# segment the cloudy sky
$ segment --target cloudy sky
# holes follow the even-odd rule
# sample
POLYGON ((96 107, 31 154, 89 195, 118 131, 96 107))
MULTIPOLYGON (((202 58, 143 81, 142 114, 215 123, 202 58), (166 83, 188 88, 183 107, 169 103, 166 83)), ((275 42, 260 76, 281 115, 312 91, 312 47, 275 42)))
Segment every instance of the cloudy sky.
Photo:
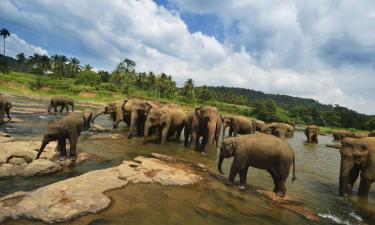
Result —
POLYGON ((264 1, 254 0, 162 0, 158 1, 144 0, 49 0, 24 1, 20 0, 0 0, 0 28, 5 27, 12 33, 7 42, 7 54, 13 56, 20 52, 30 55, 36 52, 49 55, 60 54, 79 58, 83 64, 89 63, 98 69, 112 70, 118 62, 127 57, 136 61, 138 71, 146 71, 165 72, 172 75, 180 86, 189 77, 193 78, 197 85, 221 85, 248 88, 268 93, 283 94, 312 98, 328 104, 339 104, 367 114, 375 114, 375 0, 287 0, 283 1, 275 0, 264 1))

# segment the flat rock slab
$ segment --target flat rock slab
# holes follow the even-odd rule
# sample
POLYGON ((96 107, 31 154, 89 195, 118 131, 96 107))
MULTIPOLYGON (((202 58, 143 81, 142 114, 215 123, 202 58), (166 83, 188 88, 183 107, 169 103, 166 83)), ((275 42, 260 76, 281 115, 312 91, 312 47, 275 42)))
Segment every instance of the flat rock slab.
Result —
POLYGON ((129 183, 158 183, 162 185, 192 185, 203 179, 202 177, 191 172, 187 165, 177 164, 170 165, 160 160, 153 158, 138 157, 133 161, 125 161, 119 166, 107 169, 92 171, 77 177, 72 178, 65 180, 43 187, 31 192, 21 192, 8 195, 0 199, 0 223, 6 219, 16 219, 22 217, 41 220, 48 223, 66 221, 78 216, 89 213, 95 213, 106 208, 110 205, 111 199, 103 192, 117 188, 122 187, 129 183), (16 198, 18 201, 11 201, 16 198), (13 204, 6 203, 13 202, 13 204))

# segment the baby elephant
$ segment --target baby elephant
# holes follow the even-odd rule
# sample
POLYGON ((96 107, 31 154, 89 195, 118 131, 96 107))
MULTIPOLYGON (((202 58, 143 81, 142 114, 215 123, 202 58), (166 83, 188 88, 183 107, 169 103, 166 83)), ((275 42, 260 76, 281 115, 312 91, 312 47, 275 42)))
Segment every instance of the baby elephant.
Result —
POLYGON ((60 160, 65 160, 67 155, 66 148, 66 139, 68 139, 70 144, 70 158, 73 162, 76 158, 76 146, 81 132, 84 128, 84 120, 83 116, 79 114, 74 113, 68 115, 61 119, 57 121, 50 122, 44 135, 42 143, 37 155, 35 159, 38 159, 48 143, 52 141, 58 141, 58 145, 57 147, 60 154, 60 160))
POLYGON ((13 105, 12 104, 7 98, 1 95, 0 96, 0 124, 2 124, 4 119, 4 117, 5 113, 10 121, 11 119, 10 115, 9 112, 10 114, 10 109, 11 109, 13 105))
POLYGON ((229 127, 229 136, 237 136, 237 134, 246 134, 255 133, 256 127, 256 122, 252 121, 247 118, 243 116, 239 116, 231 117, 226 116, 226 117, 221 118, 223 126, 223 137, 224 139, 226 127, 229 127))
POLYGON ((293 150, 281 139, 271 135, 260 133, 257 134, 245 135, 238 137, 231 137, 224 140, 220 149, 220 152, 218 164, 218 169, 221 174, 223 174, 222 169, 222 163, 224 158, 234 157, 229 176, 229 181, 233 184, 238 172, 240 177, 240 189, 244 189, 246 184, 247 173, 250 166, 260 169, 266 169, 271 175, 274 183, 274 187, 273 191, 280 197, 284 197, 286 193, 286 183, 292 162, 293 164, 293 176, 292 181, 295 181, 295 159, 293 150))
POLYGON ((60 106, 61 106, 60 112, 62 112, 64 108, 66 108, 66 112, 69 112, 69 107, 67 106, 71 105, 72 109, 72 113, 74 110, 74 104, 73 100, 70 99, 65 97, 54 97, 52 98, 51 98, 49 107, 48 108, 48 112, 50 112, 52 108, 54 108, 54 112, 57 112, 57 107, 60 106))
POLYGON ((306 127, 304 132, 307 138, 307 143, 318 143, 318 137, 320 133, 320 131, 319 127, 318 127, 314 125, 310 125, 306 127))

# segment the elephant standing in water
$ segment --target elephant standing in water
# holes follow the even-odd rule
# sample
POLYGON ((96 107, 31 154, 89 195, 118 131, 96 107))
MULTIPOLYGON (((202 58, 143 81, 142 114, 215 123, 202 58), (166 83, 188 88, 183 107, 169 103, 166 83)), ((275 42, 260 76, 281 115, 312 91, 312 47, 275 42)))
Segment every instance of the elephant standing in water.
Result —
POLYGON ((341 140, 345 138, 346 137, 355 137, 355 134, 353 132, 344 130, 338 130, 339 131, 335 131, 333 134, 334 140, 341 140))
POLYGON ((213 144, 214 141, 216 141, 216 146, 220 145, 219 144, 220 133, 222 128, 222 123, 216 107, 208 106, 200 107, 195 109, 195 114, 192 119, 191 130, 191 150, 203 150, 203 154, 207 154, 209 144, 213 144), (200 137, 203 137, 201 144, 199 141, 200 137))
POLYGON ((294 130, 295 129, 291 126, 287 124, 283 123, 271 123, 269 124, 268 124, 262 128, 262 132, 265 133, 273 135, 282 139, 283 140, 285 140, 288 136, 288 138, 293 136, 294 130))
POLYGON ((359 176, 360 176, 360 182, 358 190, 358 196, 367 196, 370 189, 371 185, 375 180, 375 137, 353 138, 347 137, 342 140, 342 146, 340 151, 341 157, 340 169, 339 188, 339 194, 342 196, 347 195, 351 195, 352 193, 353 186, 359 176))
POLYGON ((271 175, 274 183, 274 187, 273 191, 280 197, 284 197, 286 193, 286 182, 289 175, 290 168, 293 162, 293 176, 292 181, 295 181, 295 159, 293 150, 283 141, 276 137, 266 134, 259 133, 255 134, 245 135, 238 137, 230 137, 223 140, 220 150, 218 165, 218 169, 221 174, 223 174, 222 169, 222 165, 224 158, 234 157, 231 167, 229 177, 229 182, 233 183, 238 173, 240 177, 240 188, 244 190, 246 183, 248 168, 251 166, 260 169, 266 169, 271 175))
POLYGON ((226 127, 229 127, 229 136, 233 136, 231 135, 237 136, 237 134, 246 134, 255 133, 256 127, 256 123, 243 116, 237 116, 233 117, 224 117, 222 118, 223 128, 223 137, 224 139, 226 127))
POLYGON ((57 148, 60 153, 60 160, 65 160, 67 155, 66 146, 66 139, 68 139, 70 144, 70 158, 73 162, 76 158, 76 148, 78 140, 82 130, 84 129, 84 122, 90 119, 88 118, 84 118, 83 114, 72 113, 57 121, 53 121, 49 123, 46 132, 45 132, 41 146, 36 157, 37 160, 49 142, 58 140, 57 148))
POLYGON ((147 115, 151 108, 155 109, 155 110, 162 106, 156 102, 146 101, 138 99, 125 99, 121 107, 123 112, 124 112, 124 119, 126 123, 130 125, 130 128, 128 136, 129 140, 133 135, 133 134, 136 128, 137 132, 137 136, 143 136, 144 132, 145 132, 144 129, 147 115))
POLYGON ((57 112, 57 107, 60 106, 61 106, 60 112, 62 112, 64 108, 66 108, 66 112, 69 112, 69 104, 72 108, 72 113, 74 110, 74 104, 73 100, 70 99, 65 97, 52 97, 50 101, 50 103, 48 108, 48 112, 50 112, 52 108, 54 108, 54 112, 57 112))
POLYGON ((319 127, 318 127, 314 125, 311 125, 306 127, 304 132, 307 138, 307 143, 318 143, 318 136, 320 135, 320 131, 319 127))
POLYGON ((10 113, 10 109, 11 109, 13 105, 12 104, 5 96, 1 95, 0 96, 0 123, 1 125, 4 121, 4 115, 6 114, 9 120, 11 120, 10 113))
POLYGON ((161 108, 155 107, 150 106, 150 110, 147 116, 144 130, 144 134, 145 142, 147 137, 149 136, 149 132, 152 127, 156 127, 160 136, 160 140, 161 144, 165 144, 168 138, 174 136, 177 143, 178 142, 183 128, 184 128, 184 122, 186 114, 182 109, 177 106, 172 105, 168 105, 161 108))
POLYGON ((267 125, 266 124, 264 121, 258 120, 254 120, 256 125, 256 131, 261 132, 263 127, 267 125))
POLYGON ((94 123, 94 120, 99 116, 103 114, 109 114, 111 117, 113 121, 113 127, 114 129, 117 128, 119 123, 123 121, 124 121, 124 114, 121 108, 121 107, 123 103, 121 102, 117 102, 113 103, 109 103, 103 107, 103 108, 96 112, 94 117, 92 119, 92 123, 94 123))

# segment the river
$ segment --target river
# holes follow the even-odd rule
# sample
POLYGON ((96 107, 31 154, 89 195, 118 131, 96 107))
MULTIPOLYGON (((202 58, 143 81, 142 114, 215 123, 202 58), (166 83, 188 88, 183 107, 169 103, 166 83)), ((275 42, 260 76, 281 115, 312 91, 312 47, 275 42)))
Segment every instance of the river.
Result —
MULTIPOLYGON (((207 175, 203 176, 205 180, 194 186, 163 186, 156 184, 141 184, 129 185, 123 188, 106 192, 113 201, 110 207, 97 214, 88 214, 62 224, 89 224, 93 225, 108 224, 208 224, 296 224, 318 224, 276 205, 253 191, 258 189, 272 190, 273 186, 272 179, 268 173, 254 168, 249 168, 247 191, 243 192, 228 186, 207 175)), ((297 199, 307 208, 319 215, 321 220, 319 224, 375 224, 375 188, 373 187, 367 200, 362 199, 355 196, 344 198, 338 196, 338 183, 340 155, 337 149, 328 148, 324 145, 334 143, 331 136, 319 136, 319 144, 305 144, 306 138, 302 132, 296 132, 293 138, 286 140, 293 149, 296 157, 296 172, 297 180, 292 184, 290 175, 288 181, 287 194, 297 199)), ((124 160, 128 160, 140 155, 148 156, 152 152, 178 157, 187 160, 201 163, 216 171, 217 163, 217 153, 214 148, 210 149, 209 155, 205 157, 196 152, 187 150, 182 143, 168 143, 164 145, 153 143, 143 144, 143 138, 126 139, 127 127, 122 123, 120 128, 111 132, 123 134, 124 138, 117 140, 89 140, 88 138, 92 133, 84 132, 79 139, 78 149, 98 155, 102 160, 89 162, 52 175, 27 178, 15 178, 0 180, 0 197, 18 191, 30 191, 57 181, 80 175, 92 170, 107 168, 119 165, 124 160)), ((41 139, 44 130, 48 122, 62 116, 43 113, 39 113, 31 115, 16 114, 15 117, 26 121, 26 123, 8 123, 4 126, 0 127, 0 131, 9 133, 17 140, 41 139)), ((19 107, 31 107, 45 109, 48 102, 40 100, 32 100, 20 97, 12 97, 11 100, 19 107)), ((42 222, 23 219, 7 221, 6 224, 43 224, 42 222)), ((96 123, 111 129, 111 122, 107 116, 97 118, 96 123)), ((231 160, 227 159, 223 163, 224 172, 228 174, 231 160)), ((358 188, 358 184, 354 187, 355 193, 358 188)), ((78 105, 77 109, 84 109, 78 105)))

